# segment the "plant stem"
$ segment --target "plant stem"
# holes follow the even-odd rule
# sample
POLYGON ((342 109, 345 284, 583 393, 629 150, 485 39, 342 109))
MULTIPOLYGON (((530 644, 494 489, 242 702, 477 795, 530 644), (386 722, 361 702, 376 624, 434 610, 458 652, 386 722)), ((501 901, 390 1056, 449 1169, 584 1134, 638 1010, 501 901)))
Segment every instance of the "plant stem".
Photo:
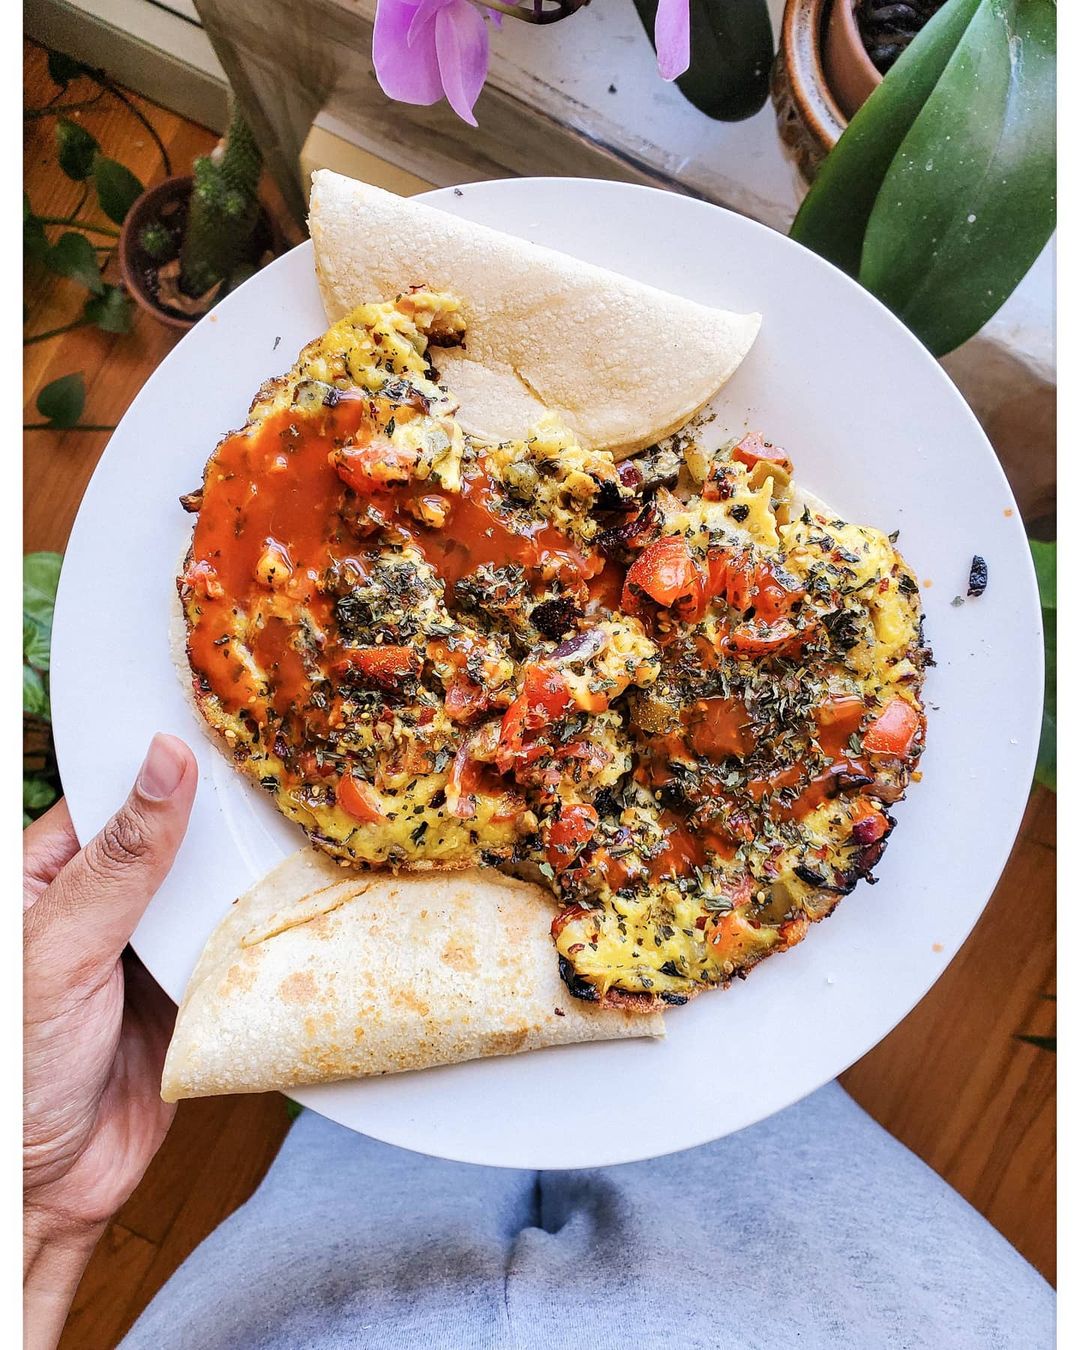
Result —
POLYGON ((144 127, 153 139, 161 156, 166 175, 171 177, 172 171, 171 162, 166 148, 159 135, 148 119, 120 87, 115 84, 103 71, 95 71, 96 77, 105 89, 126 106, 144 127))
POLYGON ((86 318, 80 318, 70 323, 39 334, 24 338, 24 346, 43 341, 73 330, 81 326, 86 326, 92 321, 86 318))
POLYGON ((71 111, 83 110, 94 106, 103 97, 100 91, 92 99, 64 104, 53 104, 38 108, 24 109, 23 115, 25 120, 31 120, 52 115, 56 115, 71 111))
POLYGON ((47 422, 22 425, 24 431, 35 430, 50 430, 65 431, 74 430, 96 432, 112 431, 116 429, 114 425, 77 423, 70 426, 63 427, 47 422))
POLYGON ((96 224, 74 216, 64 217, 43 216, 37 218, 42 224, 55 225, 73 225, 94 232, 116 238, 120 236, 119 229, 96 224))

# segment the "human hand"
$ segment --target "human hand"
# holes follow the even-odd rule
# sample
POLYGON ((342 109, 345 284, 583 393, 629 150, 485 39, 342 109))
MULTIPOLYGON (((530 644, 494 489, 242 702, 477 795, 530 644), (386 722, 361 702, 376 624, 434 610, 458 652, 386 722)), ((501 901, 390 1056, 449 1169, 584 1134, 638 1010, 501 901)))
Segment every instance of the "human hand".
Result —
POLYGON ((25 1343, 31 1347, 55 1345, 81 1273, 107 1221, 131 1193, 166 1134, 174 1109, 160 1100, 161 1069, 175 1014, 174 1006, 137 962, 120 958, 139 919, 168 872, 185 832, 197 784, 197 768, 190 748, 173 736, 155 735, 128 800, 95 838, 81 851, 63 800, 24 832, 24 1273, 25 1343))

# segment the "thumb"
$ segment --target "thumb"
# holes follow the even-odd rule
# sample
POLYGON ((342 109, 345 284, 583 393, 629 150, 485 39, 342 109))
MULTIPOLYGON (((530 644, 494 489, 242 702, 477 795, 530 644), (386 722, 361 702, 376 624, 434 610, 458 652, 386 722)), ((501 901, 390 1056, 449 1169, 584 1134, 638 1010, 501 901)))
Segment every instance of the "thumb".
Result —
POLYGON ((191 751, 180 739, 160 733, 154 736, 128 799, 102 830, 64 866, 27 915, 26 963, 29 975, 36 969, 67 988, 98 982, 113 968, 149 902, 167 874, 185 834, 197 784, 197 764, 191 751))

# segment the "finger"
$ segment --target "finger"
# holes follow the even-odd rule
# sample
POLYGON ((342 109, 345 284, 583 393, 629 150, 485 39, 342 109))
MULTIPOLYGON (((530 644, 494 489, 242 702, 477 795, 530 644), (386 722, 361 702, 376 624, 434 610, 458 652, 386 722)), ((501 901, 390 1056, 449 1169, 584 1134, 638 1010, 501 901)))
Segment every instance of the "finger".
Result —
POLYGON ((25 829, 23 835, 24 910, 36 901, 67 862, 78 852, 79 844, 65 800, 61 800, 25 829))
POLYGON ((186 830, 197 782, 197 765, 190 749, 175 737, 159 734, 154 737, 129 798, 98 835, 68 862, 28 914, 26 963, 29 974, 46 966, 51 976, 73 989, 104 978, 112 969, 149 902, 167 874, 186 830))

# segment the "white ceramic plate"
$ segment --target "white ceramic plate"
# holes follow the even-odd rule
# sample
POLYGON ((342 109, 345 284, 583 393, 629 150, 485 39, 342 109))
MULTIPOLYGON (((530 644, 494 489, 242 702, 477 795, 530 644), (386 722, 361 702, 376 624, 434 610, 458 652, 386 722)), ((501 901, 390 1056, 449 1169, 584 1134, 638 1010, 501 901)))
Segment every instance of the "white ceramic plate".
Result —
MULTIPOLYGON (((803 944, 756 970, 748 982, 669 1012, 667 1040, 582 1045, 298 1092, 304 1104, 379 1139, 447 1158, 529 1168, 598 1166, 635 1160, 700 1144, 759 1120, 827 1082, 881 1039, 931 987, 975 923, 1005 864, 1028 793, 1038 738, 1042 682, 1040 617, 1032 567, 1016 505, 990 446, 960 396, 935 361, 883 307, 831 266, 766 227, 688 197, 604 181, 528 179, 485 183, 429 195, 441 207, 705 302, 764 314, 761 336, 718 404, 732 432, 758 427, 789 450, 802 481, 850 519, 900 531, 900 546, 923 582, 928 631, 938 663, 928 677, 929 745, 873 888, 862 885, 803 944), (989 561, 985 596, 956 606, 976 552, 989 561)), ((56 609, 52 677, 55 736, 68 801, 80 839, 89 839, 123 798, 153 731, 183 735, 199 755, 201 782, 189 832, 176 866, 139 926, 133 945, 165 989, 178 1000, 205 940, 231 901, 303 839, 256 788, 240 778, 203 732, 182 694, 170 658, 167 629, 174 575, 192 526, 176 498, 199 483, 205 460, 222 434, 241 425, 259 382, 288 368, 300 347, 326 327, 306 243, 258 274, 187 335, 146 384, 117 429, 89 487, 68 547, 56 609)))

